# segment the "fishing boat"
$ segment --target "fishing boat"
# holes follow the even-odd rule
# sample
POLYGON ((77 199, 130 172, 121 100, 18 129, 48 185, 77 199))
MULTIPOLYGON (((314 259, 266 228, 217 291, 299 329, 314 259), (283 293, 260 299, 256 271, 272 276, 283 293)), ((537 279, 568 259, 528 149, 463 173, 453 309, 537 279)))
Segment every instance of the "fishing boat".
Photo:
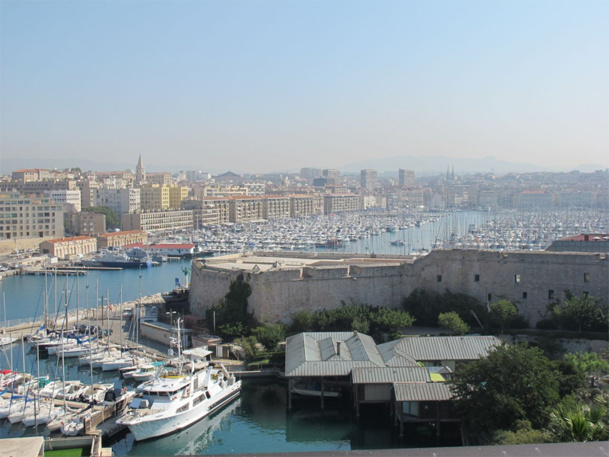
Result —
POLYGON ((160 294, 164 301, 169 304, 187 301, 189 297, 189 291, 188 268, 182 268, 184 275, 184 280, 181 284, 179 278, 175 278, 175 287, 172 291, 160 294))
POLYGON ((172 291, 160 294, 166 303, 175 303, 180 302, 187 301, 189 297, 189 287, 175 287, 172 291))

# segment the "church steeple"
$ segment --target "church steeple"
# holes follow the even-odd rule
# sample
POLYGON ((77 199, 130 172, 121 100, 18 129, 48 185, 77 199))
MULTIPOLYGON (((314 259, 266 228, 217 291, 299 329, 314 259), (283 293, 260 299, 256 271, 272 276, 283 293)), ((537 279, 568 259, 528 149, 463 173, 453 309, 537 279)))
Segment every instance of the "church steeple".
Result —
POLYGON ((142 158, 142 156, 140 153, 138 162, 136 168, 136 185, 140 185, 146 181, 146 174, 145 169, 142 158))

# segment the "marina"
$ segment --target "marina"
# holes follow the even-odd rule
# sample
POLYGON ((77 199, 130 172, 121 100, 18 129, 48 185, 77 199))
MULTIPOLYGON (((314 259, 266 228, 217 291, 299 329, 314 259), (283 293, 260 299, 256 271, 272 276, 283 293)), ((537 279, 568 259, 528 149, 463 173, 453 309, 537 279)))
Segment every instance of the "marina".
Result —
MULTIPOLYGON (((22 333, 31 334, 37 330, 45 309, 60 328, 64 314, 69 316, 69 326, 100 320, 111 336, 100 334, 100 344, 89 333, 81 344, 63 342, 37 357, 36 351, 29 351, 17 341, 5 344, 0 360, 0 368, 18 373, 32 373, 58 386, 50 388, 55 402, 72 402, 69 411, 63 406, 64 434, 81 432, 81 427, 97 427, 105 446, 111 446, 116 455, 174 455, 178 453, 213 453, 315 451, 394 448, 436 444, 423 430, 413 431, 406 440, 399 437, 391 425, 384 423, 382 411, 373 413, 370 418, 355 418, 351 409, 339 396, 328 395, 329 406, 324 411, 306 406, 310 400, 287 412, 287 384, 278 379, 236 378, 242 395, 227 402, 215 401, 213 411, 205 418, 170 427, 184 430, 158 437, 127 430, 132 421, 116 418, 99 395, 93 407, 79 403, 98 394, 92 386, 102 386, 117 397, 136 395, 141 382, 154 384, 161 361, 167 357, 167 347, 140 340, 140 349, 124 348, 129 337, 134 305, 139 302, 171 303, 187 296, 189 259, 161 263, 157 268, 141 268, 87 270, 73 267, 74 271, 85 271, 86 275, 61 275, 49 272, 38 275, 17 275, 0 282, 7 325, 22 324, 22 333), (117 355, 108 361, 92 362, 98 347, 117 355), (73 384, 72 396, 59 399, 56 393, 73 384), (104 317, 111 323, 105 327, 104 317)), ((218 252, 243 252, 246 246, 253 249, 325 252, 330 251, 367 254, 424 255, 434 249, 462 248, 508 250, 540 250, 556 239, 583 232, 607 233, 607 213, 583 212, 562 220, 560 214, 531 214, 455 212, 443 214, 420 214, 416 217, 390 214, 350 215, 216 227, 190 234, 173 234, 174 241, 195 243, 202 249, 218 252)), ((51 430, 40 422, 57 423, 61 413, 44 403, 39 410, 46 419, 0 420, 0 437, 51 435, 51 430)), ((173 396, 186 399, 193 396, 180 376, 173 396)), ((299 396, 315 396, 317 392, 305 386, 299 396)), ((145 412, 148 404, 144 397, 140 402, 145 412)), ((231 380, 230 367, 223 380, 231 380)), ((152 410, 141 417, 155 416, 152 410)), ((169 382, 162 389, 171 389, 169 382)), ((197 386, 205 382, 198 378, 197 386)))

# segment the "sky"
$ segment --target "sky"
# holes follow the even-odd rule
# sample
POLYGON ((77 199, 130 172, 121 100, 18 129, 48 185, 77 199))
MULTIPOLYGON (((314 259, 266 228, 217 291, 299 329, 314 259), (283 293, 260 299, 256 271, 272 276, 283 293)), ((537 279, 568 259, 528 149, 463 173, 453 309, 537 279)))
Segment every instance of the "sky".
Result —
POLYGON ((263 172, 297 170, 303 167, 338 168, 345 164, 383 157, 441 155, 457 159, 493 156, 501 160, 567 167, 593 162, 609 167, 609 0, 466 0, 397 0, 151 1, 147 0, 65 1, 0 0, 0 166, 9 159, 80 158, 106 163, 133 163, 142 154, 147 171, 230 169, 237 172, 263 172))

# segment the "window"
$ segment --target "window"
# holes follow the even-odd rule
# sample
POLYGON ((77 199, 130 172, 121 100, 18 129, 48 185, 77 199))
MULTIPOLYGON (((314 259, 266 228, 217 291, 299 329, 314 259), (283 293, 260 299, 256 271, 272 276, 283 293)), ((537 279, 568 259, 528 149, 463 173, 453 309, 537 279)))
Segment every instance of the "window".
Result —
POLYGON ((523 299, 527 299, 528 294, 526 293, 528 292, 522 292, 522 297, 523 299))
POLYGON ((583 290, 582 295, 583 298, 587 298, 589 296, 589 292, 588 291, 584 291, 583 290))
POLYGON ((488 293, 487 296, 487 300, 489 303, 492 299, 492 294, 488 293))
POLYGON ((518 274, 516 274, 514 278, 516 284, 520 283, 520 275, 518 274))
POLYGON ((481 281, 480 280, 480 275, 478 274, 477 273, 474 277, 474 281, 477 282, 481 281))
POLYGON ((442 282, 442 277, 441 275, 437 275, 437 282, 442 282))
POLYGON ((548 290, 548 299, 554 299, 554 290, 548 290))
POLYGON ((590 273, 584 273, 584 281, 585 283, 589 283, 590 281, 590 273))

